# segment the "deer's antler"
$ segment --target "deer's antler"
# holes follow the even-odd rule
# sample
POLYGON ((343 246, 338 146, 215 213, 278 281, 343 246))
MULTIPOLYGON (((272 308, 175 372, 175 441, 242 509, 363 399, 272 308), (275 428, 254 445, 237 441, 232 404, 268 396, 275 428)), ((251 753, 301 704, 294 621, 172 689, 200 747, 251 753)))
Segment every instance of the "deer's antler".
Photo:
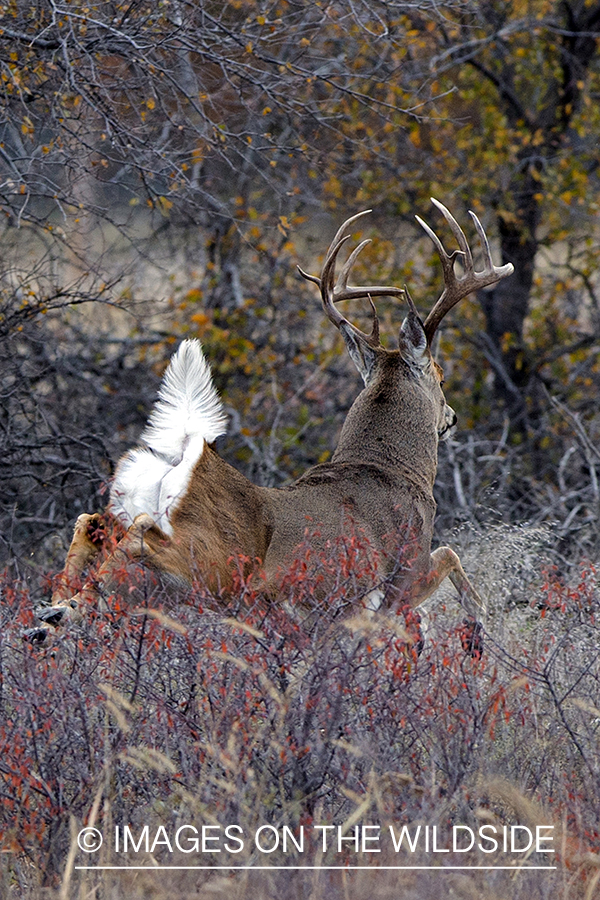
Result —
POLYGON ((473 292, 496 283, 513 272, 514 268, 511 262, 499 267, 493 264, 488 240, 482 225, 474 212, 469 211, 482 245, 485 266, 481 272, 476 272, 471 251, 464 233, 455 219, 446 207, 435 199, 431 198, 434 205, 441 211, 456 237, 460 249, 448 254, 437 236, 419 216, 415 217, 431 239, 439 255, 442 265, 445 289, 425 320, 424 329, 429 345, 443 317, 463 298, 473 292), (454 272, 454 262, 458 256, 462 256, 462 262, 465 272, 460 278, 454 272))
POLYGON ((343 323, 373 347, 379 347, 379 321, 372 296, 404 296, 404 289, 391 286, 349 286, 347 282, 352 267, 362 249, 370 242, 368 239, 361 242, 352 252, 344 264, 336 282, 335 279, 335 267, 338 253, 350 236, 348 232, 354 222, 372 210, 364 210, 347 219, 338 230, 328 249, 320 277, 305 273, 298 265, 298 271, 303 277, 319 286, 325 313, 338 330, 343 323), (369 300, 374 317, 372 331, 367 335, 346 319, 333 304, 343 300, 360 298, 369 300))

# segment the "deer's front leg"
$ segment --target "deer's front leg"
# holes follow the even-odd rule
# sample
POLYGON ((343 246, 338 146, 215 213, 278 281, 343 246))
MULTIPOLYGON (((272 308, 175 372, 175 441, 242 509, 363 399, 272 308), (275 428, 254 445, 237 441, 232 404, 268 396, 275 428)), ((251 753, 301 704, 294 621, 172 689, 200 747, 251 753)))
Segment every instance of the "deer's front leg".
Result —
POLYGON ((410 604, 413 608, 424 602, 439 587, 446 577, 449 577, 459 593, 461 602, 467 613, 477 620, 481 619, 485 616, 486 610, 485 605, 477 592, 470 582, 464 570, 457 554, 449 547, 441 547, 432 552, 429 559, 430 563, 429 572, 418 579, 414 584, 410 598, 410 604))
POLYGON ((432 570, 438 573, 437 587, 445 577, 449 577, 459 594, 461 602, 467 613, 477 621, 481 621, 486 613, 485 604, 467 577, 457 554, 450 547, 442 547, 435 550, 431 555, 431 564, 432 570))
POLYGON ((464 622, 461 639, 464 650, 473 656, 480 657, 483 650, 482 621, 486 612, 485 604, 469 580, 456 553, 450 547, 441 547, 432 552, 430 558, 430 569, 427 578, 417 583, 410 602, 412 607, 418 606, 428 598, 441 584, 445 578, 449 577, 459 594, 461 604, 467 613, 469 618, 464 622))

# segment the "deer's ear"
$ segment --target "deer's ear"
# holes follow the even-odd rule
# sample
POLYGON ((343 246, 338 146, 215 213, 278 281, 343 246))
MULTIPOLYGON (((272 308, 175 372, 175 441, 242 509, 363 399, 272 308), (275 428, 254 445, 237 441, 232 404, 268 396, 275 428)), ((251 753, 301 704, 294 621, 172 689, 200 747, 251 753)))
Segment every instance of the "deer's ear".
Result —
POLYGON ((341 323, 339 329, 344 339, 349 355, 363 379, 365 386, 368 385, 372 377, 375 366, 376 358, 376 351, 361 334, 356 332, 350 327, 344 323, 341 323))
POLYGON ((410 310, 400 329, 399 340, 400 351, 407 362, 417 365, 422 368, 429 360, 428 344, 422 321, 416 312, 410 310))

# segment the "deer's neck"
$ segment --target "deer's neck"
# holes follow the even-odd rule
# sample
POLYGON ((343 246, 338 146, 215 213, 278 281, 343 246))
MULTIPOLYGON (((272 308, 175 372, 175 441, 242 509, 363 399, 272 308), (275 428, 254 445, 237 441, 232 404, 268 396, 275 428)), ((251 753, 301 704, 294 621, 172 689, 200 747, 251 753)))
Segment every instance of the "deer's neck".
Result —
POLYGON ((348 414, 342 430, 337 448, 332 458, 333 462, 376 464, 411 481, 428 492, 432 492, 437 470, 437 457, 438 439, 434 408, 431 400, 418 383, 403 382, 390 389, 385 385, 375 384, 366 387, 357 398, 348 414))

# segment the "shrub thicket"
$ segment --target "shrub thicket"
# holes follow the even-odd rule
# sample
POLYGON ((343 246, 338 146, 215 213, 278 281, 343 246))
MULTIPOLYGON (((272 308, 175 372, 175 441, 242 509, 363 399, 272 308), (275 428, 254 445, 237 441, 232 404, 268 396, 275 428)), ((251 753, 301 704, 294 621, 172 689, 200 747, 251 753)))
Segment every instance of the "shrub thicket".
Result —
POLYGON ((209 594, 199 586, 178 606, 145 575, 127 602, 112 595, 103 610, 90 606, 82 625, 63 631, 41 647, 22 640, 22 630, 32 623, 31 598, 4 581, 2 606, 0 771, 2 778, 0 882, 6 895, 38 897, 61 886, 61 897, 188 896, 242 896, 249 888, 258 896, 364 896, 364 891, 383 897, 402 884, 406 896, 426 897, 450 882, 457 896, 549 897, 591 898, 599 874, 600 828, 598 735, 600 700, 597 572, 585 565, 571 584, 550 568, 531 592, 529 603, 497 608, 489 620, 486 654, 477 660, 463 654, 457 606, 430 606, 423 652, 418 621, 407 611, 365 613, 355 592, 354 572, 369 565, 364 543, 355 537, 332 550, 331 558, 317 557, 304 547, 286 587, 305 598, 315 594, 325 574, 334 586, 319 605, 270 604, 256 588, 256 581, 239 574, 233 602, 209 594), (451 853, 433 858, 421 842, 415 851, 393 851, 389 828, 437 826, 437 847, 451 847, 452 826, 553 826, 555 854, 451 853), (232 871, 138 874, 78 870, 76 865, 364 865, 374 870, 232 871), (316 825, 342 826, 346 838, 363 825, 381 825, 381 853, 355 852, 348 840, 339 854, 335 830, 325 852, 316 825), (212 826, 220 853, 178 852, 174 835, 182 825, 212 826), (384 865, 523 865, 523 872, 387 872, 384 865), (92 856, 78 850, 74 837, 83 826, 96 826, 106 837, 101 852, 92 856), (114 828, 128 825, 137 844, 148 826, 149 843, 125 854, 114 852, 114 828), (221 831, 230 824, 243 829, 244 849, 231 839, 225 848, 221 831), (288 828, 288 850, 269 853, 275 827, 281 835, 288 828), (303 853, 295 852, 289 834, 300 840, 302 826, 307 837, 303 853), (250 839, 263 825, 261 853, 250 839), (551 862, 557 870, 526 869, 551 862))

